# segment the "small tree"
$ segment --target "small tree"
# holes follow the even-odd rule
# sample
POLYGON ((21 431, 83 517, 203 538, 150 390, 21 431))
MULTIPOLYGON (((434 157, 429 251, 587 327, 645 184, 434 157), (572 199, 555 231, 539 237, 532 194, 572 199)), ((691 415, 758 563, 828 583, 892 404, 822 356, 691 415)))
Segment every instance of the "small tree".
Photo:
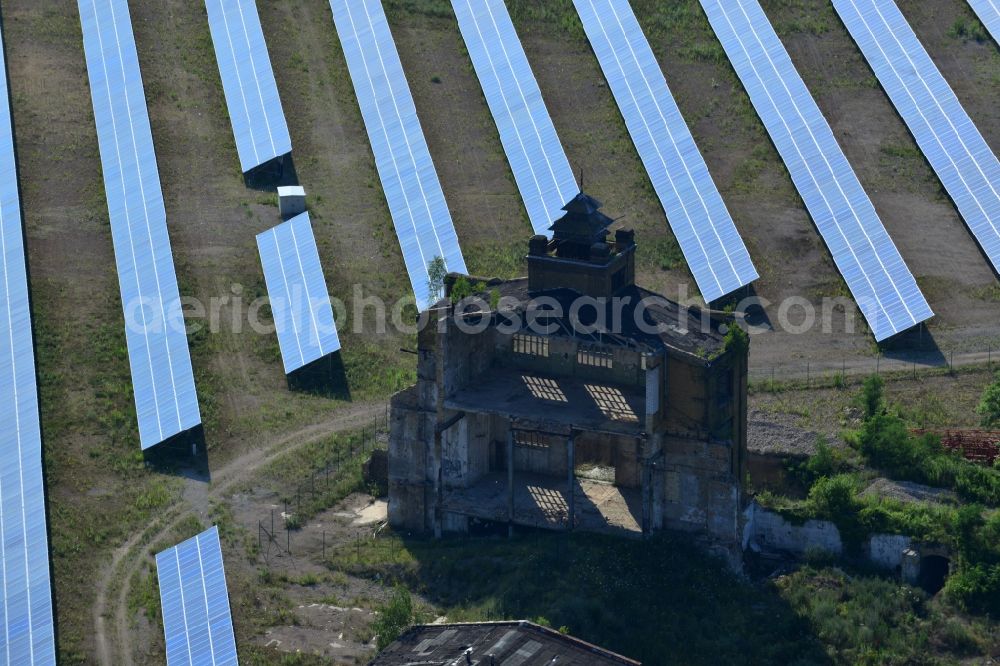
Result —
POLYGON ((415 614, 411 597, 409 591, 401 586, 396 586, 393 591, 387 603, 378 607, 378 616, 372 626, 376 634, 377 649, 381 651, 395 640, 409 627, 414 623, 415 614))
POLYGON ((882 414, 884 406, 883 391, 884 382, 879 375, 872 375, 864 379, 862 397, 862 404, 864 411, 864 417, 866 421, 882 414))
POLYGON ((1000 426, 1000 372, 998 372, 993 382, 986 387, 983 394, 980 402, 977 408, 977 412, 981 417, 981 422, 984 427, 1000 426))
POLYGON ((448 271, 444 259, 440 256, 435 256, 427 266, 429 302, 437 301, 442 295, 444 284, 444 280, 448 271))

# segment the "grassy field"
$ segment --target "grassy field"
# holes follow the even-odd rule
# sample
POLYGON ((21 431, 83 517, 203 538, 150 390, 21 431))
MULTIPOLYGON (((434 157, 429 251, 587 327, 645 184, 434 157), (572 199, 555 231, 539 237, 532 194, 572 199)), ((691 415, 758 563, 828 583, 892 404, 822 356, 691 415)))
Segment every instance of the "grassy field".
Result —
MULTIPOLYGON (((2 8, 28 245, 41 396, 50 529, 61 664, 97 662, 94 611, 104 573, 116 580, 105 596, 124 599, 126 610, 103 618, 129 627, 136 663, 160 658, 150 551, 229 516, 231 499, 208 500, 203 483, 145 466, 139 451, 119 296, 78 15, 69 0, 8 0, 2 8), (121 577, 107 568, 130 536, 149 535, 123 554, 121 577)), ((230 321, 237 302, 264 293, 253 236, 278 222, 273 195, 246 187, 241 178, 203 6, 199 2, 131 0, 132 14, 181 294, 202 299, 225 296, 221 320, 230 321)), ((1000 309, 996 282, 911 139, 832 11, 820 0, 770 0, 764 5, 938 314, 930 330, 941 345, 995 338, 1000 309)), ((291 0, 258 4, 292 137, 296 173, 304 185, 331 295, 346 301, 356 290, 391 301, 409 291, 399 248, 326 0, 291 0)), ((792 293, 814 298, 842 291, 842 283, 696 1, 632 3, 693 133, 762 275, 756 291, 776 301, 792 293)), ((509 277, 523 273, 522 255, 530 228, 448 2, 441 0, 386 0, 390 23, 471 272, 509 277)), ((231 326, 189 337, 212 472, 292 436, 289 446, 336 439, 337 419, 414 381, 411 336, 376 329, 370 320, 355 334, 352 310, 340 324, 350 398, 332 398, 287 391, 275 339, 231 326)), ((611 215, 638 229, 640 283, 671 295, 697 292, 569 0, 510 0, 509 7, 570 161, 611 215)), ((1000 148, 1000 115, 995 98, 1000 66, 996 45, 979 37, 964 1, 901 5, 993 148, 1000 148)), ((269 623, 290 613, 280 584, 263 586, 264 601, 253 596, 257 563, 236 526, 226 546, 239 555, 232 568, 237 626, 256 660, 273 658, 253 642, 269 623)), ((833 354, 869 355, 872 341, 863 332, 825 337, 775 335, 754 343, 754 362, 769 364, 833 354)), ((805 632, 805 600, 774 586, 732 592, 700 607, 728 619, 745 603, 764 605, 749 616, 763 621, 772 610, 787 630, 805 632)), ((788 412, 807 422, 839 422, 840 393, 833 389, 760 395, 762 408, 788 412)), ((928 424, 948 424, 954 412, 934 404, 966 400, 985 379, 964 374, 913 388, 928 424)), ((561 607, 544 599, 507 608, 547 617, 600 640, 601 609, 561 607)), ((310 444, 303 458, 271 469, 270 489, 287 493, 288 479, 316 462, 323 444, 310 444)), ((506 599, 500 582, 477 599, 435 601, 448 612, 492 613, 489 598, 506 599)), ((829 650, 813 635, 796 644, 777 636, 761 658, 791 656, 794 644, 821 659, 829 650)), ((439 547, 445 562, 463 552, 459 544, 417 544, 399 576, 418 581, 413 565, 439 547)), ((574 582, 592 581, 585 568, 614 544, 575 545, 574 582)), ((531 545, 498 543, 496 557, 519 554, 532 559, 531 545)), ((675 622, 669 603, 652 614, 662 622, 675 622)), ((542 538, 536 549, 540 558, 555 546, 542 538)), ((637 565, 650 555, 629 550, 637 565)))

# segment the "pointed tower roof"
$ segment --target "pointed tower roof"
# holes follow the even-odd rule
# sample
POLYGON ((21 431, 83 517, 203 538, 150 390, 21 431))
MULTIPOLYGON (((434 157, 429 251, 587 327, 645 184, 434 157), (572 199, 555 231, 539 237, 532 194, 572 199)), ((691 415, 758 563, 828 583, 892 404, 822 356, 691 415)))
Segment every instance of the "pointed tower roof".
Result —
POLYGON ((612 224, 613 220, 599 211, 602 205, 599 201, 581 191, 561 209, 567 212, 550 226, 554 239, 560 241, 569 241, 588 245, 604 241, 608 232, 607 228, 612 224))

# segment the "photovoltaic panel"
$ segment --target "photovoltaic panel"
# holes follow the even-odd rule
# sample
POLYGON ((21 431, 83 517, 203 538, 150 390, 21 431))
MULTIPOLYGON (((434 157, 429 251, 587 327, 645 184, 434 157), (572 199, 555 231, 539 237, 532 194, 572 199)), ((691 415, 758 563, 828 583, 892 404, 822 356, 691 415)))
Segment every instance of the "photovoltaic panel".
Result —
POLYGON ((835 8, 927 159, 951 197, 970 230, 996 271, 1000 273, 1000 163, 921 44, 896 5, 890 0, 833 0, 835 8))
POLYGON ((1000 0, 967 0, 981 21, 993 37, 994 41, 1000 44, 1000 0))
POLYGON ((0 212, 0 595, 0 664, 52 665, 56 664, 42 465, 42 452, 29 296, 8 90, 2 43, 0 43, 0 212))
POLYGON ((577 194, 579 189, 503 0, 451 0, 461 32, 494 119, 517 185, 535 233, 551 236, 550 224, 563 214, 562 207, 577 194))
POLYGON ((257 236, 257 242, 285 371, 289 373, 340 348, 330 300, 308 214, 303 213, 257 236))
POLYGON ((146 449, 201 423, 184 323, 166 224, 166 219, 137 54, 126 0, 78 0, 91 93, 101 156, 105 188, 125 322, 125 329, 142 449, 146 449))
POLYGON ((331 9, 374 155, 376 164, 418 307, 422 310, 429 305, 428 266, 439 256, 449 272, 467 273, 452 220, 428 149, 385 15, 379 0, 330 0, 331 9))
POLYGON ((657 61, 627 0, 573 0, 584 28, 624 119, 627 128, 664 209, 669 223, 704 299, 709 302, 748 284, 758 277, 745 246, 670 91, 657 61))
POLYGON ((291 151, 291 143, 257 10, 255 0, 205 0, 210 28, 242 170, 246 172, 291 151))
POLYGON ((795 185, 876 340, 880 341, 932 317, 932 312, 833 135, 832 131, 795 68, 757 0, 701 0, 702 5, 734 68, 789 171, 795 185))
POLYGON ((166 647, 167 666, 209 665, 213 666, 236 665, 238 661, 219 536, 217 526, 155 555, 166 647))

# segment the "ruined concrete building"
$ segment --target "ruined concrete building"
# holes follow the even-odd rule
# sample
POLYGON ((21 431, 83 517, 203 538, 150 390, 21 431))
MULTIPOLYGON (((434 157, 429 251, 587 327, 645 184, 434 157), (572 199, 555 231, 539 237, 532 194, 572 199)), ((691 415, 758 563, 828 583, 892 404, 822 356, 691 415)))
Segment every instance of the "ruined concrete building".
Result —
POLYGON ((608 231, 612 221, 599 211, 600 203, 581 192, 564 209, 567 213, 552 225, 553 238, 534 236, 529 243, 528 278, 503 281, 448 275, 444 297, 430 310, 431 320, 418 335, 418 383, 393 397, 389 458, 389 520, 396 529, 419 532, 466 532, 499 525, 604 531, 644 536, 665 528, 690 532, 737 561, 740 553, 746 469, 747 339, 736 332, 726 335, 726 321, 697 308, 686 308, 635 285, 636 244, 632 230, 608 231))

